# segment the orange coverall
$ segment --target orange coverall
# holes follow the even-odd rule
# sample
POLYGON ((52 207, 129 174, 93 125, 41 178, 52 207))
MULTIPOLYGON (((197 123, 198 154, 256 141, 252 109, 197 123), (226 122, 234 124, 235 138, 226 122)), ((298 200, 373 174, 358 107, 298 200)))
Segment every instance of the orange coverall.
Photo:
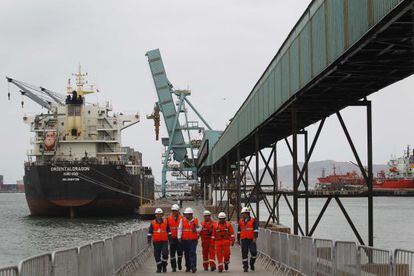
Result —
POLYGON ((234 244, 234 231, 232 226, 229 222, 225 221, 223 222, 217 222, 214 224, 212 238, 214 240, 217 259, 218 265, 218 270, 223 270, 223 264, 230 264, 230 246, 234 244))
POLYGON ((214 242, 212 239, 213 227, 215 222, 211 220, 207 222, 203 221, 201 225, 202 226, 200 234, 202 243, 203 268, 208 269, 209 265, 214 270, 216 266, 215 263, 215 249, 214 242))

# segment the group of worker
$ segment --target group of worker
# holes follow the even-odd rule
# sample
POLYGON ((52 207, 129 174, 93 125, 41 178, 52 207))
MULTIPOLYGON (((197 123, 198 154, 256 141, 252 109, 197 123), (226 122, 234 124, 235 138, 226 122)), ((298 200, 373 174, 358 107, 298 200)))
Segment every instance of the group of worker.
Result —
MULTIPOLYGON (((198 219, 194 217, 194 212, 191 207, 185 209, 182 216, 178 205, 174 204, 171 208, 171 213, 167 218, 163 218, 163 211, 160 207, 155 210, 155 219, 151 222, 148 233, 148 242, 153 244, 157 273, 167 272, 168 254, 170 258, 172 273, 182 269, 182 265, 183 253, 185 260, 185 271, 195 273, 197 270, 197 255, 196 251, 199 237, 201 240, 203 264, 204 271, 216 271, 216 259, 218 273, 229 270, 230 256, 230 248, 236 242, 233 227, 226 219, 227 217, 223 211, 218 214, 218 221, 213 220, 210 211, 206 210, 203 213, 203 221, 200 223, 198 219)), ((258 237, 258 224, 256 220, 250 216, 250 208, 244 207, 241 212, 242 216, 238 224, 238 230, 237 241, 241 246, 243 271, 248 273, 249 267, 253 272, 257 253, 256 240, 258 237)))

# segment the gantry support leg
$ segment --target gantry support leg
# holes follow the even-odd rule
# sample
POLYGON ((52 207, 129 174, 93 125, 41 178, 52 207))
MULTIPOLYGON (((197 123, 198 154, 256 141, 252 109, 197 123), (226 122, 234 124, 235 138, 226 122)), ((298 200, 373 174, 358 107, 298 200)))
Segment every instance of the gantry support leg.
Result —
POLYGON ((292 157, 293 165, 292 163, 293 173, 293 225, 294 235, 298 235, 299 230, 298 209, 298 185, 299 187, 298 178, 298 170, 295 168, 298 168, 297 144, 297 131, 298 133, 297 124, 297 112, 295 106, 293 106, 292 109, 291 113, 292 119, 291 117, 292 133, 292 157))
MULTIPOLYGON (((373 209, 373 168, 372 137, 372 113, 371 102, 365 99, 357 103, 353 104, 353 106, 362 106, 366 107, 367 127, 367 171, 365 170, 351 137, 343 119, 339 111, 335 112, 344 132, 361 172, 363 176, 368 189, 368 196, 367 194, 368 202, 368 246, 374 246, 373 209)), ((361 237, 360 236, 354 225, 350 223, 351 228, 355 233, 357 237, 361 237)), ((361 238, 360 243, 364 244, 361 238)), ((337 201, 341 208, 341 203, 337 201)))
POLYGON ((260 133, 256 132, 255 137, 255 176, 256 174, 255 181, 255 186, 256 206, 256 216, 258 221, 260 222, 260 207, 259 188, 260 184, 259 177, 259 153, 260 149, 259 140, 259 134, 260 133))
MULTIPOLYGON (((307 163, 303 166, 302 170, 305 170, 305 195, 306 193, 305 202, 305 231, 307 237, 309 234, 309 186, 308 164, 309 163, 307 163)), ((309 152, 308 151, 308 132, 306 131, 304 131, 304 139, 305 157, 305 161, 306 159, 307 161, 309 152)))
POLYGON ((240 172, 241 168, 240 164, 241 160, 240 155, 240 149, 238 145, 237 150, 237 157, 236 170, 237 168, 236 175, 236 204, 235 209, 237 218, 237 222, 239 222, 240 218, 240 214, 241 198, 241 176, 240 172))
POLYGON ((367 181, 368 191, 368 240, 369 238, 368 244, 370 247, 374 246, 374 230, 373 207, 373 162, 372 139, 372 113, 371 102, 367 100, 367 107, 366 105, 367 111, 367 155, 368 163, 367 161, 368 169, 368 177, 367 181))
MULTIPOLYGON (((273 146, 273 193, 273 209, 272 213, 274 214, 275 210, 276 212, 276 223, 279 224, 280 224, 279 212, 279 201, 280 195, 278 198, 276 203, 276 197, 277 197, 276 193, 278 192, 278 176, 277 157, 277 142, 275 142, 273 146)), ((275 219, 273 216, 273 223, 275 223, 275 219)))

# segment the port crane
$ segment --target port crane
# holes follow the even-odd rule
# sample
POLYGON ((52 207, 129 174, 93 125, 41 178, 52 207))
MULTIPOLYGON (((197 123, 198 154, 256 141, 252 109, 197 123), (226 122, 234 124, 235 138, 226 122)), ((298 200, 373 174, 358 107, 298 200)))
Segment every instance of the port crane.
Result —
POLYGON ((201 132, 205 129, 197 123, 199 121, 189 121, 187 105, 191 108, 197 116, 210 131, 210 126, 193 105, 188 98, 191 94, 191 90, 176 90, 168 79, 159 49, 154 49, 146 53, 148 60, 158 98, 153 113, 146 118, 153 119, 156 133, 156 139, 158 139, 160 120, 160 112, 163 116, 168 134, 168 138, 162 138, 162 143, 165 150, 163 154, 162 183, 161 181, 162 198, 166 196, 167 173, 172 172, 174 176, 178 177, 183 176, 188 179, 197 179, 196 152, 200 145, 200 140, 192 139, 191 134, 195 131, 201 132), (184 124, 180 124, 180 115, 183 115, 184 124), (173 164, 175 160, 179 165, 173 164))

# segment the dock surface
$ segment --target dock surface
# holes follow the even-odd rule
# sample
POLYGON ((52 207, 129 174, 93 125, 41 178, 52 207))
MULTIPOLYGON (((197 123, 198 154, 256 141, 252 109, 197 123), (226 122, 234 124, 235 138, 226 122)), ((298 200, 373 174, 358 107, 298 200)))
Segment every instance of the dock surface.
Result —
MULTIPOLYGON (((258 262, 256 262, 255 271, 249 271, 249 273, 243 273, 242 264, 242 259, 241 255, 240 246, 236 245, 231 248, 231 255, 229 269, 228 271, 223 271, 223 274, 228 275, 233 275, 250 274, 266 276, 269 275, 273 275, 273 274, 265 270, 263 266, 258 262)), ((153 255, 150 255, 147 262, 133 275, 154 275, 156 270, 155 261, 153 255)), ((202 256, 201 249, 201 242, 199 242, 197 249, 197 270, 196 274, 208 274, 212 275, 212 273, 216 274, 217 270, 213 272, 209 271, 204 271, 203 266, 202 256)), ((172 274, 170 263, 168 264, 167 269, 167 273, 179 276, 180 275, 191 275, 192 273, 185 272, 185 262, 183 258, 183 270, 172 274)))
MULTIPOLYGON (((235 244, 231 249, 231 254, 229 267, 229 271, 223 271, 224 274, 233 275, 238 275, 243 274, 241 251, 240 245, 235 244)), ((156 266, 153 254, 148 257, 148 261, 143 264, 143 266, 133 275, 154 275, 156 271, 156 266)), ((203 219, 203 214, 204 207, 202 203, 197 201, 193 201, 191 202, 185 202, 180 210, 183 211, 186 207, 190 207, 194 210, 195 216, 199 219, 200 223, 203 219)), ((200 273, 217 273, 217 269, 213 272, 209 271, 204 271, 203 266, 201 240, 199 240, 197 248, 197 274, 200 273)), ((266 271, 263 266, 261 266, 260 262, 256 262, 255 268, 254 272, 249 270, 250 274, 256 273, 258 275, 274 275, 271 273, 266 271)), ((191 275, 192 273, 185 272, 185 261, 183 256, 183 270, 172 274, 175 275, 191 275)), ((167 273, 172 273, 169 259, 167 269, 167 273)))

